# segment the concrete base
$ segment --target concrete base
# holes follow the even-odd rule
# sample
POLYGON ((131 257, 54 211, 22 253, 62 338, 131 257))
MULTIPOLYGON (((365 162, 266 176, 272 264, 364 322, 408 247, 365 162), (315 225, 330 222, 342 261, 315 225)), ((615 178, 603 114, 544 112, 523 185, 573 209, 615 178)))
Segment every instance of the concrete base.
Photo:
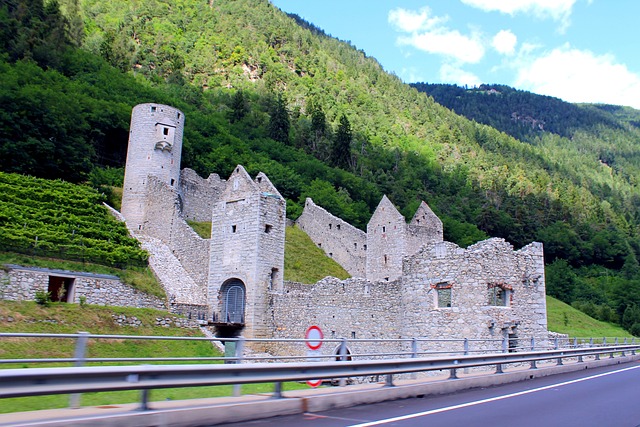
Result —
POLYGON ((270 396, 251 395, 235 397, 154 402, 149 404, 151 410, 139 411, 139 404, 113 405, 75 409, 60 409, 4 414, 0 415, 0 427, 13 426, 84 427, 145 427, 149 426, 166 427, 207 426, 309 412, 316 412, 378 402, 423 396, 447 394, 468 389, 493 386, 597 367, 628 363, 640 360, 640 355, 586 361, 581 363, 565 361, 563 365, 541 365, 538 369, 512 368, 501 374, 490 373, 469 375, 460 373, 458 379, 450 380, 439 378, 397 381, 394 387, 385 387, 383 383, 330 388, 288 391, 282 399, 275 399, 270 396))

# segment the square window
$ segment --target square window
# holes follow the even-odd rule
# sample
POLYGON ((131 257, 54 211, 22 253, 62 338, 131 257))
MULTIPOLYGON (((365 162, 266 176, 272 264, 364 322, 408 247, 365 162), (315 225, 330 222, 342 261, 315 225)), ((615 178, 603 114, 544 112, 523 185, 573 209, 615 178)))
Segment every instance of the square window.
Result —
POLYGON ((265 233, 270 233, 272 229, 272 225, 268 224, 266 224, 265 227, 265 233))
POLYGON ((493 306, 504 307, 509 306, 510 290, 503 288, 499 286, 489 286, 488 293, 488 305, 493 306))

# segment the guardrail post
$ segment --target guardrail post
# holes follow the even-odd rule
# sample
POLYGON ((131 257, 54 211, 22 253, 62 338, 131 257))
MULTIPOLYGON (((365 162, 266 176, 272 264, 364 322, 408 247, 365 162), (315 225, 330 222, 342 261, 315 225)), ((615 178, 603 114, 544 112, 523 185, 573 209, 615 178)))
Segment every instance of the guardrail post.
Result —
MULTIPOLYGON (((458 379, 457 372, 457 368, 451 368, 450 371, 449 379, 458 379)), ((455 361, 454 363, 456 363, 455 361)))
POLYGON ((393 374, 387 374, 386 376, 385 387, 395 387, 395 385, 393 382, 393 374))
MULTIPOLYGON (((468 338, 464 338, 463 349, 464 347, 464 354, 465 356, 469 354, 469 340, 468 338)), ((463 371, 466 375, 469 371, 469 368, 464 368, 463 371)))
MULTIPOLYGON (((535 351, 535 339, 532 335, 531 340, 531 350, 532 352, 535 351)), ((535 360, 532 360, 530 363, 530 369, 537 369, 537 365, 535 360)))
MULTIPOLYGON (((236 342, 235 355, 235 359, 234 363, 240 364, 242 363, 243 355, 244 343, 245 339, 243 337, 239 337, 236 342)), ((237 397, 241 396, 241 384, 233 384, 233 397, 237 397)))
MULTIPOLYGON (((417 358, 418 348, 418 342, 416 337, 413 337, 411 343, 411 358, 417 358)), ((410 375, 411 380, 412 379, 416 379, 417 377, 417 373, 413 371, 410 375)))
MULTIPOLYGON (((632 349, 631 353, 632 355, 636 355, 636 350, 634 349, 636 348, 632 349)), ((633 337, 631 343, 633 345, 635 345, 635 337, 633 337)))
MULTIPOLYGON (((343 337, 341 340, 339 352, 340 357, 340 361, 346 361, 347 359, 347 339, 343 337)), ((339 386, 343 388, 346 384, 346 378, 343 377, 339 379, 339 386)))
MULTIPOLYGON (((86 349, 88 338, 89 332, 79 332, 74 352, 74 360, 75 358, 74 366, 79 367, 84 365, 86 357, 86 349)), ((69 407, 72 409, 76 409, 80 408, 80 401, 81 393, 74 393, 69 396, 69 407)))
MULTIPOLYGON (((614 345, 618 346, 618 339, 617 336, 614 340, 614 345)), ((614 358, 614 352, 610 352, 609 354, 609 358, 614 358)))
MULTIPOLYGON (((507 353, 508 347, 508 338, 505 336, 504 335, 502 342, 502 351, 503 353, 507 353)), ((503 369, 502 364, 496 364, 496 373, 499 374, 503 373, 503 369)))
MULTIPOLYGON (((574 348, 577 349, 578 347, 578 341, 577 337, 575 338, 574 339, 574 348)), ((582 363, 583 361, 583 356, 581 355, 579 355, 577 359, 578 363, 582 363)))
POLYGON ((283 397, 282 394, 282 382, 276 382, 274 386, 274 391, 273 398, 276 399, 280 399, 283 397))
POLYGON ((149 410, 148 402, 149 400, 149 389, 142 389, 141 392, 140 397, 141 395, 139 411, 145 411, 149 410))

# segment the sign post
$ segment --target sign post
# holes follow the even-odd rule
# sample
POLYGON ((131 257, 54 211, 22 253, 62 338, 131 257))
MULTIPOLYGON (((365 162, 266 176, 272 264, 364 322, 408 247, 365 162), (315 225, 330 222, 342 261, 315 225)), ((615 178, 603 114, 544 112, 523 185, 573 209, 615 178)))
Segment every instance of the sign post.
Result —
MULTIPOLYGON (((322 330, 316 325, 312 325, 306 330, 305 334, 306 344, 308 348, 307 352, 307 356, 309 361, 319 362, 321 359, 317 357, 321 354, 319 350, 322 345, 322 341, 324 337, 322 330)), ((307 380, 307 384, 312 387, 319 387, 322 383, 322 379, 316 380, 307 380)))

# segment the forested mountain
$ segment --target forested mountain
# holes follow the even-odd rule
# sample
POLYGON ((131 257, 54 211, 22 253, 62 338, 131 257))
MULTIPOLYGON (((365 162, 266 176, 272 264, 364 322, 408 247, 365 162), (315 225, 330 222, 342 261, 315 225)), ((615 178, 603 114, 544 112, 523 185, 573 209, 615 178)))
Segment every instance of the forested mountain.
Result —
POLYGON ((205 176, 215 171, 225 178, 236 164, 243 163, 251 174, 263 170, 288 200, 288 216, 296 218, 307 195, 343 219, 363 228, 384 193, 410 218, 421 200, 426 200, 445 223, 445 238, 464 246, 489 236, 504 237, 518 247, 535 239, 546 243, 549 292, 604 317, 640 331, 640 274, 637 259, 639 255, 640 191, 638 184, 638 130, 634 127, 635 113, 588 106, 595 120, 591 129, 578 119, 574 133, 521 134, 522 141, 456 114, 383 70, 376 60, 297 17, 284 14, 265 0, 67 0, 40 2, 36 0, 6 0, 0 8, 1 57, 0 66, 0 153, 2 170, 81 182, 90 178, 94 186, 115 175, 104 167, 123 167, 131 107, 143 101, 172 104, 186 113, 183 163, 205 176))

